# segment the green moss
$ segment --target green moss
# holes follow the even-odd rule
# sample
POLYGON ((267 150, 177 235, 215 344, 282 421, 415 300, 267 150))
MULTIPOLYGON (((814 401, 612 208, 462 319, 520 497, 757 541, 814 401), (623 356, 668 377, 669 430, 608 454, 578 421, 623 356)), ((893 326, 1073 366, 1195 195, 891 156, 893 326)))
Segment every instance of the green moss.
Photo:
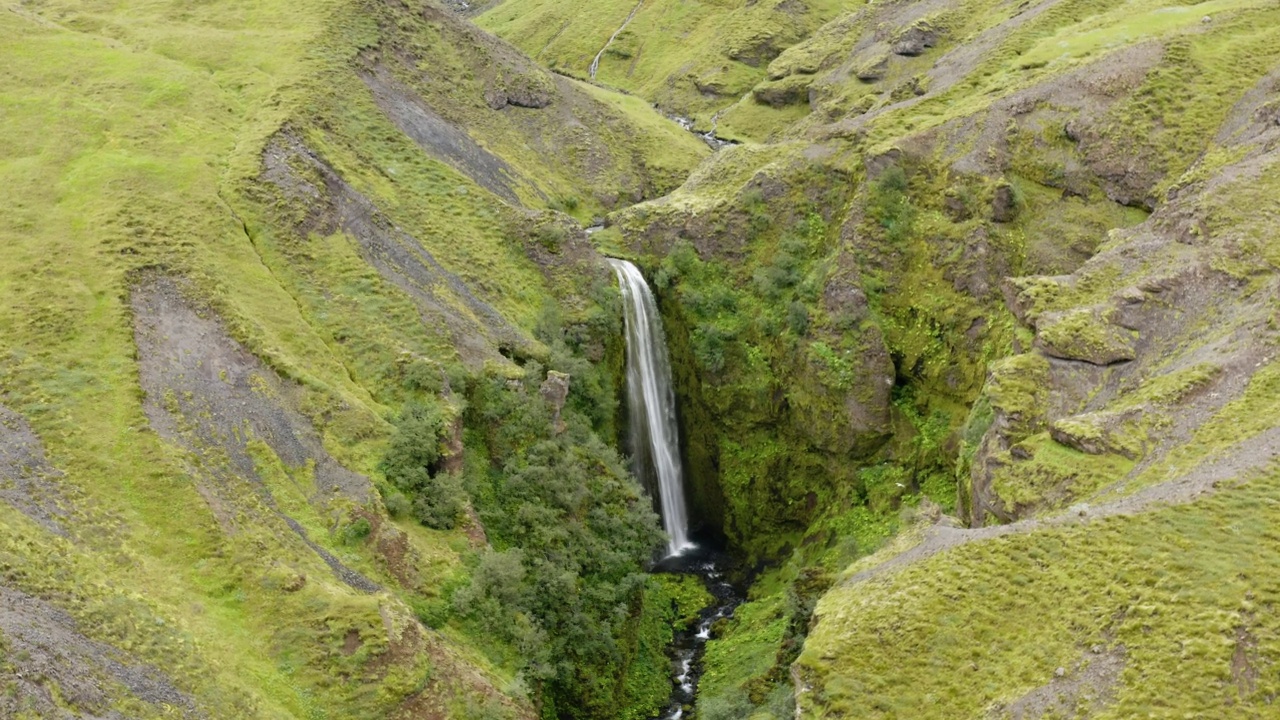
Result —
POLYGON ((607 0, 582 7, 544 0, 507 0, 478 17, 476 22, 517 45, 547 66, 576 77, 585 78, 593 59, 635 9, 634 17, 601 58, 597 80, 604 84, 625 89, 663 107, 697 119, 704 128, 715 110, 733 103, 765 75, 765 66, 778 54, 845 8, 841 0, 808 0, 802 4, 777 2, 745 3, 679 2, 675 0, 652 0, 638 5, 630 0, 607 0))
POLYGON ((1091 645, 1110 653, 1123 646, 1125 670, 1118 678, 1112 701, 1090 714, 1102 718, 1209 713, 1246 718, 1260 711, 1272 689, 1271 678, 1240 686, 1231 670, 1241 631, 1259 643, 1244 652, 1272 653, 1280 631, 1271 615, 1256 612, 1280 591, 1264 572, 1278 548, 1270 516, 1280 479, 1273 471, 1246 486, 1188 506, 968 544, 901 569, 881 579, 837 588, 819 604, 819 621, 800 660, 801 673, 813 687, 804 709, 815 717, 949 717, 983 713, 1050 682, 1059 666, 1073 674, 1080 661, 1089 661, 1091 645), (1209 530, 1215 527, 1231 527, 1226 535, 1209 530), (965 672, 938 672, 961 667, 965 672))
POLYGON ((1120 326, 1113 322, 1114 310, 1085 307, 1073 310, 1050 319, 1046 318, 1037 327, 1037 338, 1056 355, 1072 359, 1085 360, 1100 365, 1107 365, 1115 362, 1134 359, 1138 333, 1120 326))
POLYGON ((1198 427, 1189 442, 1174 447, 1163 459, 1143 469, 1132 485, 1133 489, 1174 478, 1189 468, 1230 453, 1233 447, 1270 429, 1274 424, 1280 396, 1280 364, 1273 362, 1256 371, 1241 396, 1225 405, 1221 410, 1198 427))
POLYGON ((681 632, 697 621, 700 611, 709 605, 713 599, 697 576, 657 574, 650 578, 641 602, 642 606, 630 640, 628 668, 621 676, 625 679, 618 690, 619 720, 650 718, 665 706, 671 695, 671 664, 666 652, 676 632, 681 632))
POLYGON ((1037 431, 1042 427, 1049 397, 1049 363, 1044 357, 1037 354, 1023 354, 1009 357, 992 363, 984 394, 990 408, 998 410, 1014 422, 1014 436, 1024 437, 1037 431))
POLYGON ((1005 453, 996 457, 997 469, 993 474, 992 487, 996 495, 1010 511, 1025 514, 1027 509, 1046 506, 1063 506, 1125 476, 1133 467, 1133 461, 1120 455, 1091 455, 1060 444, 1051 439, 1047 432, 1031 436, 1012 447, 1011 453, 1018 453, 1027 458, 1015 461, 1005 453))

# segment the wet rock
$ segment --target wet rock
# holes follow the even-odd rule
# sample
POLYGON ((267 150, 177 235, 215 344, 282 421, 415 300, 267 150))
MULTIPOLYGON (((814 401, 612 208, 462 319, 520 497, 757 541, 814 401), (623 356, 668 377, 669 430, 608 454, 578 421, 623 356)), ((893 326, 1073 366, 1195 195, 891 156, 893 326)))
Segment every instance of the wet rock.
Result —
POLYGON ((462 473, 464 459, 463 428, 463 418, 459 416, 451 422, 447 436, 444 441, 444 449, 442 463, 442 469, 449 473, 462 473))

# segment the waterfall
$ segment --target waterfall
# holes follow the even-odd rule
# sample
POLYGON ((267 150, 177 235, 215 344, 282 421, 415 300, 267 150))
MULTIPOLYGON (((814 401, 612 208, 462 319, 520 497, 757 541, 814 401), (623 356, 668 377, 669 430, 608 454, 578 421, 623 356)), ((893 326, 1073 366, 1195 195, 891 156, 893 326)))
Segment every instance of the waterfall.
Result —
POLYGON ((656 479, 664 529, 670 538, 669 553, 675 555, 690 547, 679 447, 678 429, 670 364, 662 325, 652 293, 637 266, 625 260, 609 259, 618 278, 623 299, 626 336, 627 380, 633 459, 637 476, 656 479))

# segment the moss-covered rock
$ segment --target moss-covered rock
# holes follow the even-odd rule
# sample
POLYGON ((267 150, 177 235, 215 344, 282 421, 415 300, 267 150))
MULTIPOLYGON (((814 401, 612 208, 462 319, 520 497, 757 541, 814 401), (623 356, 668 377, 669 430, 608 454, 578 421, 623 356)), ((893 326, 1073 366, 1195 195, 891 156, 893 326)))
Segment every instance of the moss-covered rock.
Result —
POLYGON ((1139 338, 1137 331, 1120 326, 1115 321, 1115 313, 1111 308, 1078 308, 1069 312, 1048 314, 1039 318, 1037 322, 1037 341, 1041 350, 1050 356, 1070 360, 1079 360, 1102 366, 1132 360, 1136 357, 1136 346, 1139 338))

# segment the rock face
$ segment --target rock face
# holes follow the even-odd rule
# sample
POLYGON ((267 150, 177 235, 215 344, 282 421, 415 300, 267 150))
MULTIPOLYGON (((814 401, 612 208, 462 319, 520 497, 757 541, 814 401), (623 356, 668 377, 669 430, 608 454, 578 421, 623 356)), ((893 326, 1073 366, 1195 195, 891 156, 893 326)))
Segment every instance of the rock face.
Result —
POLYGON ((546 378, 540 387, 539 392, 542 398, 550 408, 552 415, 552 424, 556 434, 562 433, 566 430, 566 426, 561 416, 570 388, 570 375, 553 370, 548 372, 546 378))
POLYGON ((939 39, 939 33, 927 22, 922 21, 906 30, 896 37, 892 43, 892 52, 899 55, 912 57, 922 55, 927 49, 935 47, 939 39))
POLYGON ((1109 308, 1092 307, 1075 309, 1058 313, 1046 313, 1037 322, 1037 342, 1046 355, 1068 360, 1078 360, 1101 366, 1106 366, 1135 359, 1139 337, 1137 331, 1122 327, 1115 323, 1115 312, 1109 308))

